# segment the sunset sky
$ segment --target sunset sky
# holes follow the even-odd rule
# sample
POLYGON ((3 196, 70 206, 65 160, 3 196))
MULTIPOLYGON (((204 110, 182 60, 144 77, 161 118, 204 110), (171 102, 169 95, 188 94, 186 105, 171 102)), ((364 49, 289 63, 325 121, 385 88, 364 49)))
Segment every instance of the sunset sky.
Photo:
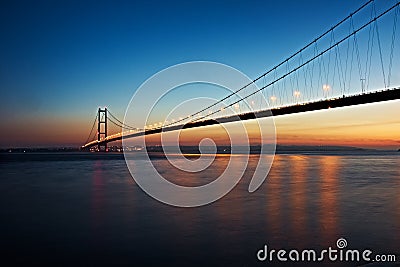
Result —
MULTIPOLYGON (((0 148, 25 147, 79 146, 85 143, 98 107, 107 106, 113 113, 122 119, 128 103, 136 89, 148 78, 165 68, 180 63, 198 60, 219 62, 236 68, 251 78, 255 78, 299 49, 367 1, 329 1, 309 0, 305 1, 214 1, 164 1, 10 1, 3 3, 0 12, 0 31, 2 40, 0 44, 0 77, 1 99, 0 111, 2 115, 0 138, 0 148)), ((391 149, 400 149, 400 100, 278 117, 275 121, 278 144, 335 145, 345 145, 391 149)), ((400 86, 400 69, 393 69, 394 86, 400 86)), ((208 130, 191 130, 197 134, 208 130)))

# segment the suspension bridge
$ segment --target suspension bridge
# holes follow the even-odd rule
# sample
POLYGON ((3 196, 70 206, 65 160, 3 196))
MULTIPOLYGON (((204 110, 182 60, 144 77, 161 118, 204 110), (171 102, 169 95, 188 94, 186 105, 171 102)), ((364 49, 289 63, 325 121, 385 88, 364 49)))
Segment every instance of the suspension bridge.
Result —
POLYGON ((99 151, 107 151, 107 144, 119 140, 158 133, 225 123, 298 113, 400 99, 400 48, 398 20, 400 9, 400 2, 380 1, 370 0, 326 31, 287 58, 265 72, 255 79, 212 104, 190 114, 172 120, 161 122, 151 122, 147 125, 136 127, 118 118, 108 108, 99 108, 88 137, 81 149, 95 149, 99 151), (267 99, 270 104, 266 107, 261 105, 260 97, 267 99), (115 133, 109 135, 110 123, 118 129, 115 133))

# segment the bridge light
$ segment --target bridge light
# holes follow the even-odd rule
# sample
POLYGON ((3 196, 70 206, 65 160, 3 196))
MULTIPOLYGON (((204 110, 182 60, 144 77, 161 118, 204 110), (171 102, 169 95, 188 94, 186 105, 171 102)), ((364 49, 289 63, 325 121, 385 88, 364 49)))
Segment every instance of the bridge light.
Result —
POLYGON ((239 104, 237 102, 234 106, 234 107, 237 111, 239 108, 239 104))
POLYGON ((277 97, 273 95, 273 96, 270 97, 271 100, 274 101, 278 98, 277 97))
POLYGON ((329 91, 331 87, 329 86, 331 85, 325 84, 322 86, 322 88, 327 99, 329 91))
POLYGON ((326 84, 325 83, 322 87, 324 91, 329 91, 330 89, 330 85, 326 84))

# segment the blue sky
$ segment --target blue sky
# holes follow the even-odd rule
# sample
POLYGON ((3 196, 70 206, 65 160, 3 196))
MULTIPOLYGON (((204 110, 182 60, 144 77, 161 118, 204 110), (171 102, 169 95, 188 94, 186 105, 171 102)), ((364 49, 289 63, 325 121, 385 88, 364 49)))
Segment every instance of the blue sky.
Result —
POLYGON ((133 91, 153 74, 174 64, 196 60, 216 61, 229 65, 254 78, 298 49, 360 6, 365 1, 310 1, 117 1, 10 1, 3 3, 0 12, 0 85, 2 97, 0 111, 5 118, 4 125, 13 131, 29 120, 51 120, 61 125, 63 121, 79 120, 78 127, 89 127, 98 106, 106 105, 121 118, 133 91))

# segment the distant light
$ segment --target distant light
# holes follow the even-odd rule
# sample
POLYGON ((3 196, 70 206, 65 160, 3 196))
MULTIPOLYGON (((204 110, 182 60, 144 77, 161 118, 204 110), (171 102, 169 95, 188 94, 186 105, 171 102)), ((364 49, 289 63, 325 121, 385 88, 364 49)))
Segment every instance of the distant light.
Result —
POLYGON ((300 92, 298 91, 294 91, 294 96, 299 97, 300 96, 300 92))
POLYGON ((276 96, 272 96, 269 98, 273 101, 274 101, 278 98, 276 96))

